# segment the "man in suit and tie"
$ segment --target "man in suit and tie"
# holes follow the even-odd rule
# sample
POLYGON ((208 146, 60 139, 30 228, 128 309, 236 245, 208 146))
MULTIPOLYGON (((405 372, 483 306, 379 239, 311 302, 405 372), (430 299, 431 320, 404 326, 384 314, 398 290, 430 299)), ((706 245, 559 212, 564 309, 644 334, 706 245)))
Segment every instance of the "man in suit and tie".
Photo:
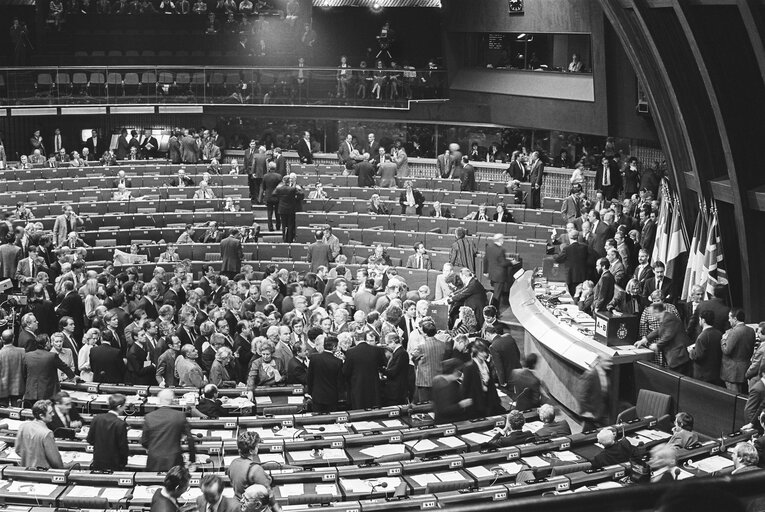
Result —
POLYGON ((499 386, 503 388, 507 388, 512 371, 521 367, 520 360, 520 352, 518 348, 516 340, 509 334, 503 334, 503 329, 500 324, 496 323, 487 327, 483 330, 486 341, 490 343, 489 347, 489 351, 492 357, 492 362, 496 372, 499 386))
POLYGON ((8 237, 0 248, 0 277, 4 279, 15 279, 19 260, 21 259, 21 248, 15 244, 12 237, 8 237))
POLYGON ((616 197, 621 187, 621 175, 617 165, 611 161, 608 157, 604 156, 601 161, 601 165, 598 169, 596 174, 595 185, 596 189, 602 190, 604 198, 608 201, 616 197))
POLYGON ((36 282, 37 274, 42 270, 47 270, 47 268, 38 256, 38 249, 36 245, 30 245, 27 250, 28 256, 18 262, 15 274, 15 279, 21 291, 25 293, 29 286, 36 282))
POLYGON ((365 144, 363 148, 364 152, 369 155, 370 161, 371 162, 376 165, 381 163, 380 160, 380 145, 378 141, 376 141, 374 133, 369 133, 365 144))
POLYGON ((437 163, 437 167, 438 173, 441 178, 448 178, 451 173, 451 158, 449 149, 447 148, 443 154, 438 155, 436 165, 437 163))
POLYGON ((58 370, 62 372, 70 379, 74 379, 75 375, 71 368, 59 358, 57 354, 50 352, 49 348, 44 346, 38 346, 36 340, 29 343, 32 350, 28 350, 24 358, 25 390, 23 398, 26 405, 31 404, 38 400, 48 399, 60 390, 58 370))
POLYGON ((409 393, 409 377, 410 373, 409 356, 398 334, 394 332, 390 332, 385 337, 385 344, 391 352, 391 356, 382 372, 385 379, 383 383, 383 405, 388 406, 405 404, 409 393))
POLYGON ((273 151, 273 157, 272 161, 275 165, 276 172, 282 177, 287 174, 287 162, 282 153, 282 149, 280 147, 276 147, 273 151))
POLYGON ((756 342, 756 335, 754 330, 745 324, 745 315, 742 309, 734 308, 729 313, 729 323, 732 327, 724 333, 721 341, 722 359, 720 375, 727 389, 736 393, 742 393, 744 389, 745 376, 756 342))
POLYGON ((665 276, 665 266, 662 261, 657 261, 652 264, 653 273, 653 277, 646 279, 643 289, 644 304, 650 304, 650 296, 653 291, 658 290, 662 291, 662 296, 663 302, 673 302, 672 285, 672 280, 665 276))
POLYGON ((315 230, 315 241, 307 247, 307 260, 309 263, 311 272, 316 272, 321 266, 329 267, 329 263, 333 260, 332 255, 331 248, 328 244, 324 242, 324 234, 323 230, 315 230))
POLYGON ((304 194, 302 188, 296 184, 296 175, 292 173, 283 178, 282 184, 277 187, 274 193, 278 201, 278 205, 277 210, 281 218, 284 243, 293 243, 296 235, 296 213, 302 203, 304 194))
POLYGON ((642 226, 640 240, 642 248, 646 250, 650 254, 652 254, 654 245, 655 243, 657 226, 656 225, 655 213, 650 211, 650 206, 640 210, 640 218, 642 226))
POLYGON ((48 423, 48 426, 56 438, 65 438, 74 439, 75 435, 75 429, 79 429, 84 424, 81 416, 73 406, 72 399, 67 391, 60 391, 55 394, 51 398, 54 408, 52 421, 48 423))
POLYGON ((275 190, 283 180, 284 175, 280 174, 274 162, 270 162, 268 171, 263 177, 263 200, 266 205, 268 224, 269 231, 274 231, 274 219, 277 232, 281 229, 281 219, 278 213, 278 199, 274 194, 275 190))
POLYGON ((561 253, 555 256, 555 263, 565 263, 567 268, 566 281, 569 292, 572 296, 575 294, 576 287, 587 279, 588 267, 591 258, 590 249, 587 245, 579 242, 580 233, 575 229, 570 229, 568 233, 569 244, 562 248, 561 253))
POLYGON ((188 164, 194 164, 198 162, 198 147, 194 138, 190 133, 188 129, 183 129, 183 135, 180 140, 181 152, 181 162, 188 164))
POLYGON ((698 335, 694 344, 688 347, 689 356, 693 363, 693 378, 715 385, 721 385, 720 373, 722 357, 721 345, 722 333, 714 327, 714 314, 710 311, 703 311, 698 314, 701 331, 698 335))
POLYGON ((72 206, 68 204, 64 206, 62 215, 57 216, 53 228, 53 240, 55 248, 61 247, 67 240, 69 233, 73 232, 77 232, 78 228, 84 224, 84 220, 79 215, 75 214, 72 206))
POLYGON ((381 382, 378 375, 386 366, 387 361, 383 349, 377 346, 370 345, 363 339, 357 341, 357 345, 346 352, 345 362, 343 366, 343 374, 348 385, 350 408, 355 409, 364 409, 378 407, 382 404, 381 382))
POLYGON ((83 301, 80 295, 74 289, 74 283, 68 280, 63 283, 61 290, 63 297, 56 309, 57 314, 61 319, 65 316, 71 317, 75 323, 75 338, 81 340, 84 329, 84 319, 85 309, 83 301))
POLYGON ((580 184, 575 183, 571 189, 570 195, 562 202, 560 212, 564 223, 571 222, 573 221, 581 215, 582 204, 581 203, 582 189, 580 184))
POLYGON ((304 131, 303 136, 300 141, 296 144, 296 148, 301 163, 310 165, 313 164, 313 153, 311 143, 311 136, 309 131, 304 131))
POLYGON ((98 136, 98 132, 95 129, 91 131, 91 135, 86 141, 85 146, 93 157, 95 159, 99 158, 101 154, 105 151, 105 145, 101 137, 98 136))
POLYGON ((139 151, 143 159, 153 159, 157 156, 159 148, 159 144, 156 138, 152 134, 151 129, 144 129, 139 141, 139 151))
POLYGON ((125 468, 129 454, 127 434, 127 424, 121 418, 124 414, 126 398, 123 394, 111 394, 108 399, 108 412, 94 416, 87 437, 87 442, 93 446, 93 460, 90 466, 92 470, 105 471, 119 471, 125 468))
POLYGON ((223 480, 219 475, 211 474, 207 474, 201 478, 200 487, 202 495, 196 498, 196 509, 200 512, 240 512, 241 504, 234 498, 223 496, 224 484, 223 480))
POLYGON ((690 344, 690 340, 679 317, 674 314, 667 312, 664 303, 655 303, 650 307, 654 307, 654 315, 659 319, 659 327, 651 332, 634 344, 639 348, 646 347, 652 350, 663 352, 668 368, 684 375, 690 375, 690 360, 687 348, 690 344))
POLYGON ((229 236, 220 243, 220 252, 222 264, 221 269, 221 274, 232 279, 240 272, 243 258, 243 250, 240 239, 240 234, 238 228, 233 228, 230 232, 229 236))
POLYGON ((74 319, 65 315, 58 321, 59 330, 62 334, 64 338, 63 343, 64 348, 69 348, 76 359, 76 357, 81 346, 80 341, 75 338, 76 325, 74 319))
POLYGON ((252 164, 251 168, 248 168, 248 176, 251 169, 250 198, 258 204, 261 204, 263 196, 263 179, 268 170, 268 158, 266 152, 266 147, 262 145, 258 147, 258 152, 252 156, 252 164))
POLYGON ((572 433, 569 425, 565 418, 559 421, 555 421, 556 417, 556 411, 554 406, 549 404, 542 404, 538 409, 538 416, 543 425, 540 429, 535 432, 536 436, 540 438, 545 437, 557 437, 563 435, 568 435, 572 433))
POLYGON ((452 294, 447 301, 450 305, 450 325, 456 317, 460 306, 465 306, 471 308, 475 313, 476 320, 478 325, 482 325, 483 321, 483 309, 487 304, 487 300, 486 291, 483 285, 475 278, 475 274, 465 267, 461 269, 460 276, 463 286, 452 294))
MULTIPOLYGON (((158 310, 159 306, 157 302, 159 295, 159 291, 155 282, 147 282, 142 289, 143 296, 137 305, 137 309, 142 309, 145 311, 147 318, 154 320, 158 319, 158 310)), ((124 329, 121 330, 124 336, 124 329)))
POLYGON ((91 368, 94 374, 94 382, 107 383, 119 384, 124 383, 125 368, 125 364, 119 348, 112 341, 105 339, 101 344, 92 348, 90 354, 90 358, 91 368))
POLYGON ((127 129, 123 128, 120 133, 117 142, 115 150, 115 156, 117 160, 125 160, 128 156, 130 152, 130 144, 127 139, 128 135, 127 129))
MULTIPOLYGON (((340 393, 343 388, 343 362, 333 355, 337 347, 337 343, 334 339, 328 340, 321 334, 315 338, 316 353, 310 355, 307 374, 306 395, 311 399, 314 413, 327 413, 336 411, 340 393)), ((309 330, 309 339, 311 334, 309 330)))
POLYGON ((195 462, 195 438, 191 433, 189 425, 184 413, 170 407, 175 396, 172 389, 162 389, 157 396, 159 408, 146 414, 142 431, 141 444, 147 449, 148 455, 146 470, 152 472, 166 471, 175 466, 184 464, 181 443, 182 437, 187 439, 190 464, 195 462))
POLYGON ((541 190, 544 172, 544 164, 541 159, 538 151, 534 151, 530 157, 530 163, 529 180, 531 184, 531 208, 541 208, 541 190))
POLYGON ((730 309, 725 302, 727 294, 727 285, 718 284, 713 287, 713 297, 709 299, 700 302, 696 310, 697 315, 704 311, 711 311, 713 314, 713 324, 716 329, 722 333, 726 331, 729 327, 728 321, 730 309))
POLYGON ((430 270, 432 267, 430 257, 426 252, 425 245, 421 242, 416 242, 413 247, 415 253, 408 257, 406 265, 407 268, 430 270))
POLYGON ((338 158, 340 163, 350 170, 354 169, 356 161, 353 157, 354 148, 353 147, 353 135, 349 132, 340 144, 337 152, 338 158))
POLYGON ((610 261, 606 258, 599 258, 596 263, 596 271, 600 277, 593 291, 593 302, 592 306, 593 312, 601 311, 605 311, 608 305, 613 298, 615 289, 615 280, 610 271, 610 261))
POLYGON ((508 277, 508 268, 513 265, 512 261, 508 258, 504 246, 504 235, 500 233, 496 233, 493 237, 492 242, 487 244, 484 259, 485 271, 488 275, 493 289, 492 305, 496 307, 498 311, 501 311, 501 305, 510 297, 505 297, 509 292, 510 275, 508 277))
POLYGON ((606 257, 609 261, 610 265, 610 271, 614 278, 616 285, 623 289, 626 285, 628 278, 625 268, 616 249, 612 248, 609 248, 606 253, 606 257))
POLYGON ((604 257, 606 253, 605 248, 605 242, 614 235, 613 234, 608 225, 600 219, 600 214, 597 210, 593 209, 588 214, 588 219, 590 223, 593 237, 591 244, 593 249, 598 256, 599 257, 604 257))
POLYGON ((638 264, 634 271, 633 276, 638 282, 641 296, 644 296, 645 282, 654 276, 653 269, 650 263, 650 254, 645 249, 641 249, 638 253, 638 264))

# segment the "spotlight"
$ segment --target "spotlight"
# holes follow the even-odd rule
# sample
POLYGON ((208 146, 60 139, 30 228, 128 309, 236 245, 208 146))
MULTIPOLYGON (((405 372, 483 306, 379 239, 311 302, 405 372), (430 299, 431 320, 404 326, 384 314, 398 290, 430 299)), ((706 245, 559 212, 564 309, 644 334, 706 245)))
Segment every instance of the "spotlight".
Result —
POLYGON ((373 12, 380 12, 382 9, 382 5, 378 2, 374 2, 371 9, 372 9, 373 12))

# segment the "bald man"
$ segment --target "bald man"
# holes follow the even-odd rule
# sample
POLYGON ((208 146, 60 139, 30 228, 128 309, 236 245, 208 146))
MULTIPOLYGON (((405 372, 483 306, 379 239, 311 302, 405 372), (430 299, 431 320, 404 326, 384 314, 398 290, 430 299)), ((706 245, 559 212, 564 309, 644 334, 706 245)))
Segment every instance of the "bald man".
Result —
POLYGON ((188 443, 190 463, 195 463, 195 452, 194 439, 191 434, 189 425, 183 412, 171 408, 175 396, 172 389, 163 389, 157 394, 159 408, 149 413, 145 417, 141 442, 148 452, 147 471, 152 472, 167 471, 174 466, 183 464, 181 441, 185 435, 188 443))

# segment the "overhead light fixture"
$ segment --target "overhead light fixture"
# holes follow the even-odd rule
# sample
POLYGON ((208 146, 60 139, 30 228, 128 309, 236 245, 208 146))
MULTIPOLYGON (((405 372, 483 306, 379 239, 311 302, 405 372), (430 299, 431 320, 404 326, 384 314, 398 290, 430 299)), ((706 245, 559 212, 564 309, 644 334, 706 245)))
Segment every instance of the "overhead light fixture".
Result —
POLYGON ((382 6, 379 2, 375 2, 372 6, 372 11, 375 12, 379 12, 382 10, 382 6))
POLYGON ((520 33, 522 34, 518 35, 516 39, 520 40, 526 37, 527 34, 525 33, 520 33))

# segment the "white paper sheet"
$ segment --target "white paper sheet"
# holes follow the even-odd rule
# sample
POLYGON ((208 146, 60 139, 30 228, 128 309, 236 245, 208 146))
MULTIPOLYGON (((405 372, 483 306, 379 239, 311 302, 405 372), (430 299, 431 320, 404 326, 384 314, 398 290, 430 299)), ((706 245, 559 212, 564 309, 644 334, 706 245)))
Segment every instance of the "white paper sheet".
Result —
POLYGON ((412 475, 411 478, 418 484, 423 487, 425 487, 430 483, 438 483, 440 482, 439 478, 432 474, 420 474, 418 475, 412 475))
POLYGON ((401 479, 395 477, 391 478, 359 479, 341 479, 342 484, 349 492, 364 493, 371 493, 374 485, 375 492, 376 491, 394 492, 392 491, 401 484, 401 479), (382 483, 387 483, 386 487, 382 487, 382 483))
POLYGON ((451 448, 454 448, 464 446, 464 442, 458 438, 453 436, 438 438, 437 441, 451 448))
POLYGON ((356 431, 373 430, 381 430, 382 426, 380 423, 372 421, 361 421, 357 422, 350 423, 356 431))
POLYGON ((329 433, 348 433, 348 427, 343 424, 327 424, 325 425, 307 425, 304 427, 306 431, 312 434, 329 433))
POLYGON ((274 462, 284 464, 284 456, 280 454, 276 453, 261 453, 263 454, 258 454, 258 458, 261 464, 269 462, 274 462))
POLYGON ((422 439, 416 440, 406 441, 406 445, 416 451, 429 451, 437 448, 438 446, 432 441, 428 439, 422 439))
POLYGON ((554 452, 555 457, 562 461, 567 462, 575 462, 579 460, 578 456, 572 452, 568 451, 564 451, 560 452, 554 452))
POLYGON ((302 396, 288 396, 287 399, 287 403, 291 405, 300 405, 304 402, 302 401, 304 400, 302 396))
POLYGON ((528 457, 524 457, 522 460, 529 466, 533 468, 539 468, 549 466, 550 464, 541 458, 536 456, 532 456, 528 457))
POLYGON ((330 495, 337 496, 340 494, 336 484, 315 484, 315 494, 320 495, 330 495))
POLYGON ((522 465, 518 463, 512 462, 507 463, 502 463, 498 465, 509 475, 517 475, 522 469, 522 465))
POLYGON ((190 487, 181 497, 181 501, 192 501, 196 499, 203 494, 200 488, 196 487, 190 487))
POLYGON ((93 498, 98 496, 101 488, 97 487, 81 485, 74 485, 68 494, 68 497, 77 498, 93 498))
POLYGON ((36 483, 19 481, 15 481, 10 483, 6 489, 7 492, 12 493, 36 495, 49 495, 57 489, 56 484, 36 483))
POLYGON ((447 472, 437 473, 436 476, 443 482, 466 481, 463 475, 457 471, 451 471, 447 472))
POLYGON ((343 449, 333 448, 335 449, 329 448, 325 448, 323 451, 323 460, 347 459, 347 455, 343 449))
POLYGON ((373 447, 361 449, 360 452, 365 455, 377 458, 386 456, 395 455, 401 455, 405 453, 405 449, 404 445, 400 444, 390 444, 386 445, 374 446, 373 447))
POLYGON ((4 418, 0 419, 0 424, 4 424, 7 425, 7 429, 11 431, 18 431, 19 428, 22 423, 22 421, 9 418, 4 418))
POLYGON ((525 431, 535 433, 541 428, 544 426, 543 422, 539 421, 532 421, 524 424, 523 429, 525 431))
POLYGON ((466 470, 476 478, 490 478, 496 476, 493 472, 483 466, 478 466, 474 467, 466 468, 466 470))
POLYGON ((101 493, 101 497, 105 498, 111 502, 115 502, 122 499, 127 495, 128 489, 124 488, 114 488, 110 487, 108 488, 104 488, 101 493))
POLYGON ((143 468, 146 466, 148 459, 148 455, 129 455, 128 458, 128 465, 137 466, 143 468))
POLYGON ((305 494, 304 484, 300 483, 295 483, 291 484, 283 484, 278 486, 281 497, 298 496, 305 494))
POLYGON ((133 494, 133 500, 151 500, 156 490, 161 488, 161 486, 144 486, 140 485, 134 487, 133 494))
POLYGON ((488 442, 492 439, 492 436, 487 435, 482 433, 474 432, 462 435, 463 438, 472 442, 481 444, 488 442))
POLYGON ((386 420, 382 421, 382 422, 385 427, 393 428, 405 426, 404 425, 399 419, 392 419, 390 420, 386 420))
POLYGON ((668 433, 656 430, 648 429, 643 429, 645 430, 640 430, 635 433, 651 440, 662 440, 670 438, 672 436, 668 433))
POLYGON ((270 396, 266 395, 264 396, 256 396, 254 397, 257 405, 268 405, 272 404, 272 401, 270 396))
POLYGON ((714 473, 723 469, 733 466, 733 463, 730 459, 717 455, 697 461, 692 465, 705 473, 714 473))

